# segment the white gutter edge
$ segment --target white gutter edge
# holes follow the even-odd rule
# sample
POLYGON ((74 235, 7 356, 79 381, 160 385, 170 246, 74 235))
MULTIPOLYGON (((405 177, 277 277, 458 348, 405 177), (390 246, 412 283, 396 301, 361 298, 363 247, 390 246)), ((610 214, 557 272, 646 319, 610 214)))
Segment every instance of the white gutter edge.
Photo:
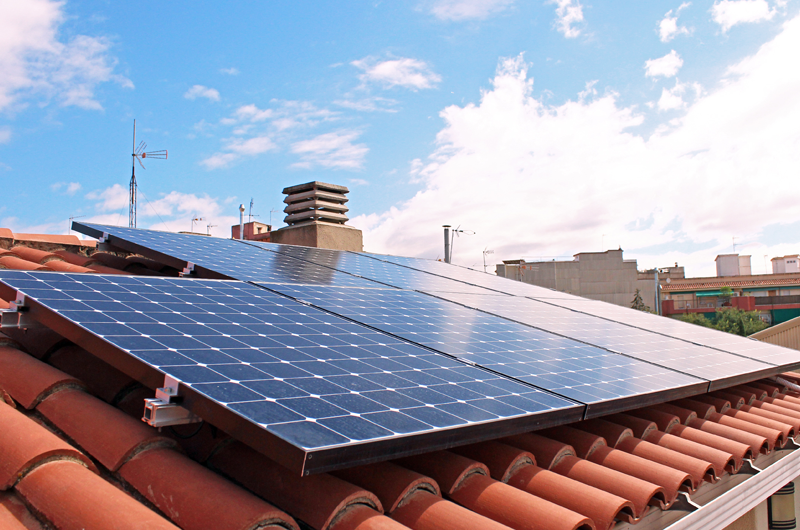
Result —
POLYGON ((800 475, 800 449, 794 451, 712 501, 669 526, 664 530, 706 530, 723 529, 754 508, 786 484, 800 475))

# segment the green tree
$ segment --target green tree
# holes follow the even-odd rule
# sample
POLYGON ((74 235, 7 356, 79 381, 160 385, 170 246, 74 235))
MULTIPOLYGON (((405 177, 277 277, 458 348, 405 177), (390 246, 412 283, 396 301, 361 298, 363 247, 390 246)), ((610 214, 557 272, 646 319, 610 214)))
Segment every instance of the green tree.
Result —
POLYGON ((723 304, 724 305, 730 303, 730 300, 733 295, 733 289, 728 286, 724 286, 720 289, 720 293, 719 297, 723 304))
POLYGON ((651 312, 650 307, 645 304, 640 293, 640 289, 637 288, 635 291, 635 295, 630 307, 634 309, 647 312, 651 312))
POLYGON ((707 318, 701 313, 685 313, 678 318, 682 321, 706 327, 714 327, 712 320, 707 318))
POLYGON ((724 308, 719 311, 714 319, 714 327, 719 330, 743 336, 748 336, 764 329, 768 326, 765 322, 761 320, 759 311, 744 311, 737 308, 724 308))

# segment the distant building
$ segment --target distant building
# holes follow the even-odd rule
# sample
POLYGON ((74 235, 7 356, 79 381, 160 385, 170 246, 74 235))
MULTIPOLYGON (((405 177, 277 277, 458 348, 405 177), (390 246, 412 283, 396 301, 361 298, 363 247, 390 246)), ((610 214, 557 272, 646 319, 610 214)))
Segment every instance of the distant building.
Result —
POLYGON ((772 264, 772 270, 773 274, 793 273, 800 272, 800 255, 790 255, 786 256, 772 258, 771 262, 772 264))
MULTIPOLYGON (((572 261, 545 261, 527 262, 522 259, 505 261, 497 266, 496 271, 498 275, 592 299, 604 301, 629 308, 638 288, 646 306, 656 308, 654 271, 638 271, 636 260, 624 260, 622 249, 599 252, 586 252, 575 254, 572 261)), ((676 264, 675 266, 660 269, 659 280, 662 284, 668 278, 684 278, 684 269, 676 264)))
POLYGON ((661 282, 662 302, 662 315, 676 315, 689 312, 702 313, 711 318, 721 308, 728 305, 742 309, 759 311, 763 319, 773 325, 800 316, 800 269, 797 265, 798 255, 773 258, 773 274, 751 275, 750 256, 740 256, 736 254, 717 255, 716 261, 717 277, 673 278, 669 283, 661 282), (731 288, 732 295, 729 299, 722 290, 725 286, 731 288))

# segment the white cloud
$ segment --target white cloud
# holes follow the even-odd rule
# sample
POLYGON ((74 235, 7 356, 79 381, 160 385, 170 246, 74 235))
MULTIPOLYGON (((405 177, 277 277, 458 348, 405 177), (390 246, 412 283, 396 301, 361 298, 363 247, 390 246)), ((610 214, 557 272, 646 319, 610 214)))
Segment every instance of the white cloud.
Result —
POLYGON ((63 194, 70 196, 74 196, 82 187, 80 183, 76 182, 64 183, 66 182, 58 182, 51 185, 50 189, 55 192, 61 192, 63 189, 63 194))
POLYGON ((299 141, 292 144, 291 149, 292 153, 299 154, 302 160, 292 166, 299 168, 310 168, 316 166, 334 169, 360 169, 363 165, 364 159, 369 150, 365 144, 352 144, 362 133, 355 131, 343 130, 319 135, 311 139, 299 141))
POLYGON ((348 179, 349 183, 353 186, 364 186, 369 185, 369 181, 362 179, 350 178, 352 179, 348 179))
POLYGON ((115 73, 116 59, 108 54, 111 44, 108 38, 79 35, 64 40, 59 34, 59 28, 66 18, 62 10, 63 2, 48 0, 29 0, 25 2, 0 2, 0 99, 0 110, 8 108, 21 100, 37 96, 44 98, 44 104, 53 98, 62 106, 76 106, 87 109, 103 109, 94 94, 96 87, 103 83, 113 81, 124 87, 133 88, 132 81, 115 73))
POLYGON ((651 77, 656 77, 660 76, 667 77, 674 77, 683 65, 683 60, 675 50, 671 50, 671 52, 660 58, 647 60, 645 63, 646 76, 651 77))
POLYGON ((454 20, 458 21, 470 19, 482 19, 487 17, 492 14, 502 11, 514 3, 514 0, 434 0, 428 7, 431 13, 441 20, 454 20))
POLYGON ((254 156, 272 150, 277 149, 277 145, 267 136, 256 136, 248 139, 238 138, 230 138, 225 141, 224 149, 229 152, 223 153, 217 153, 201 161, 201 164, 208 169, 216 169, 225 167, 245 156, 254 156))
MULTIPOLYGON (((646 119, 635 107, 621 106, 614 93, 552 106, 532 96, 533 87, 520 57, 503 61, 490 89, 484 91, 478 103, 445 108, 440 114, 445 124, 437 136, 437 147, 417 175, 423 185, 416 195, 386 211, 357 217, 351 223, 365 230, 365 246, 369 251, 434 258, 441 255, 441 224, 451 224, 475 231, 477 235, 459 238, 454 251, 454 262, 465 265, 482 264, 482 251, 487 245, 496 250, 497 261, 525 256, 560 256, 598 249, 602 234, 608 246, 622 245, 627 258, 638 259, 640 268, 679 262, 693 275, 714 274, 714 255, 730 249, 730 236, 757 242, 769 225, 800 223, 796 199, 800 192, 796 169, 800 164, 800 97, 800 69, 790 68, 800 47, 800 17, 785 24, 783 31, 749 58, 731 67, 725 78, 691 102, 680 115, 648 137, 633 131, 646 119), (635 231, 625 227, 653 215, 651 226, 635 231)), ((800 235, 795 229, 780 241, 785 246, 800 250, 800 235)))
POLYGON ((11 128, 7 127, 4 127, 0 128, 0 144, 9 142, 12 136, 12 133, 11 128))
POLYGON ((758 22, 772 19, 777 10, 771 8, 766 0, 716 0, 711 9, 712 17, 714 21, 721 26, 723 32, 727 32, 732 27, 737 24, 758 22))
POLYGON ((575 38, 579 36, 582 30, 574 26, 584 21, 582 6, 579 0, 549 0, 549 3, 557 4, 556 11, 556 17, 555 28, 567 38, 575 38))
MULTIPOLYGON (((174 191, 155 197, 146 197, 140 189, 137 213, 137 223, 140 228, 149 228, 172 231, 188 231, 192 229, 192 218, 202 217, 206 220, 200 224, 194 223, 195 231, 205 232, 210 229, 207 225, 215 225, 210 228, 211 235, 230 237, 230 226, 239 223, 235 206, 206 195, 199 195, 174 191)), ((111 187, 88 194, 87 199, 100 201, 95 205, 96 210, 94 214, 81 220, 89 222, 117 225, 127 223, 128 191, 118 183, 111 187)))
POLYGON ((395 108, 394 108, 399 102, 393 99, 374 96, 375 97, 370 97, 353 100, 351 99, 334 101, 334 104, 357 111, 368 112, 382 112, 395 113, 399 111, 395 108))
POLYGON ((689 34, 691 31, 684 26, 679 26, 677 23, 678 16, 683 9, 687 8, 692 4, 689 2, 684 2, 675 10, 673 16, 673 10, 668 11, 665 15, 663 19, 659 22, 658 29, 660 40, 665 43, 670 41, 678 35, 683 34, 689 34))
POLYGON ((183 95, 187 99, 194 100, 200 97, 208 99, 212 101, 220 101, 220 96, 219 92, 215 89, 203 86, 204 85, 194 85, 183 95))
POLYGON ((96 201, 95 208, 101 212, 105 212, 118 210, 122 208, 127 208, 129 203, 129 189, 119 184, 115 184, 103 190, 89 192, 86 196, 86 199, 96 201))
POLYGON ((384 60, 380 60, 373 57, 367 57, 350 63, 365 72, 358 77, 365 84, 372 83, 380 85, 384 88, 391 88, 398 86, 414 90, 434 88, 441 80, 440 76, 431 70, 428 64, 421 60, 410 58, 395 58, 384 60))
POLYGON ((657 103, 658 109, 662 111, 671 110, 675 110, 683 108, 686 106, 682 96, 685 91, 686 87, 685 85, 678 82, 676 84, 672 89, 663 88, 661 96, 657 103))
POLYGON ((232 68, 223 68, 219 70, 220 72, 221 73, 234 76, 239 75, 240 71, 236 68, 234 67, 230 67, 232 68))

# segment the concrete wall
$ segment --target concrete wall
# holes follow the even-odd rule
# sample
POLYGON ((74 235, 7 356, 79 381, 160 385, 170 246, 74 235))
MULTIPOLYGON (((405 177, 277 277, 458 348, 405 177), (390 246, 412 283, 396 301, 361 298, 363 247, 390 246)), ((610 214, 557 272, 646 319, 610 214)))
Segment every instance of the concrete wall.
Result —
MULTIPOLYGON (((576 254, 574 261, 560 261, 526 262, 519 260, 509 261, 497 266, 498 275, 573 294, 622 306, 629 307, 638 288, 646 305, 655 308, 655 291, 653 273, 644 273, 638 272, 636 260, 623 260, 623 250, 610 250, 605 252, 576 254)), ((683 267, 675 267, 672 273, 675 277, 683 278, 683 267)), ((670 274, 660 274, 659 279, 664 280, 670 274)))
POLYGON ((313 222, 306 224, 285 227, 270 233, 271 241, 276 243, 341 250, 347 250, 359 252, 363 251, 363 236, 361 231, 355 228, 344 225, 337 225, 320 222, 313 222))

